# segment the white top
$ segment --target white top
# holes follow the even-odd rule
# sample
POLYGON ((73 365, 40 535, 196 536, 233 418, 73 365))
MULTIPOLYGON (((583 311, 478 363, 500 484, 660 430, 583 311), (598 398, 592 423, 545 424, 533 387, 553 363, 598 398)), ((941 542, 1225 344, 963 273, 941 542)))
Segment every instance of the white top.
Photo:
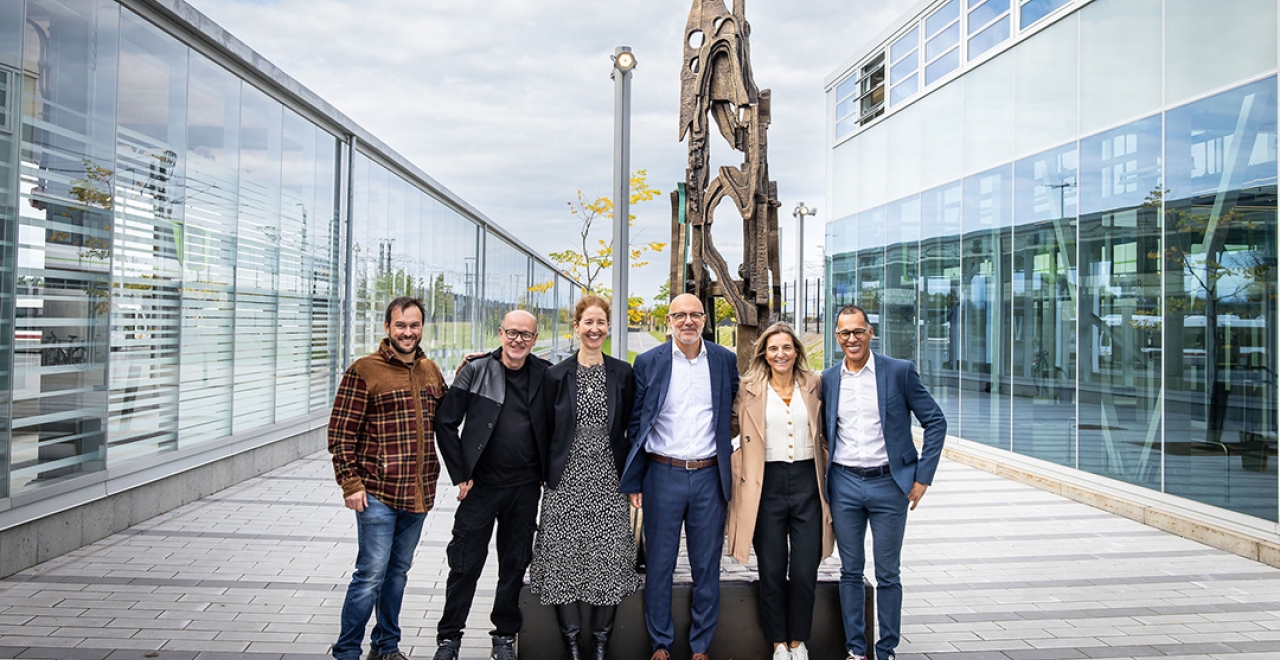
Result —
POLYGON ((879 400, 875 369, 875 357, 873 353, 862 369, 856 372, 850 371, 842 359, 837 423, 834 447, 833 462, 850 467, 875 467, 886 465, 889 461, 879 413, 879 400))
POLYGON ((793 389, 791 404, 787 404, 775 390, 766 382, 768 393, 766 405, 765 462, 782 461, 787 463, 812 459, 814 455, 810 434, 807 408, 797 383, 793 389))
POLYGON ((653 428, 646 440, 647 452, 683 460, 698 460, 716 456, 710 371, 705 342, 700 342, 700 352, 694 359, 688 359, 673 341, 671 377, 665 401, 655 420, 653 428))

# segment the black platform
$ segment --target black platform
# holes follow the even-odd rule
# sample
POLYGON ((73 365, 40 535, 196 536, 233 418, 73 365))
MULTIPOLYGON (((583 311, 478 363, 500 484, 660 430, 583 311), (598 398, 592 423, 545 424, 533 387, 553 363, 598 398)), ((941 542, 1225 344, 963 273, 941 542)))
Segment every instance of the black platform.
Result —
MULTIPOLYGON (((757 582, 730 578, 722 575, 720 612, 716 631, 708 653, 713 660, 770 660, 772 648, 763 635, 757 601, 758 597, 757 582)), ((553 607, 541 605, 526 584, 519 600, 524 623, 518 638, 518 655, 521 660, 564 660, 564 649, 553 607)), ((819 581, 816 592, 812 637, 806 644, 813 660, 842 660, 846 657, 837 581, 819 581)), ((625 598, 619 606, 609 656, 613 660, 649 660, 652 651, 643 615, 643 589, 625 598)), ((688 645, 690 584, 678 582, 673 587, 673 619, 675 627, 675 644, 671 650, 672 660, 689 660, 691 653, 688 645)), ((874 586, 865 581, 866 629, 867 649, 875 648, 875 607, 874 586)), ((591 608, 583 605, 582 612, 584 648, 589 649, 591 608)))

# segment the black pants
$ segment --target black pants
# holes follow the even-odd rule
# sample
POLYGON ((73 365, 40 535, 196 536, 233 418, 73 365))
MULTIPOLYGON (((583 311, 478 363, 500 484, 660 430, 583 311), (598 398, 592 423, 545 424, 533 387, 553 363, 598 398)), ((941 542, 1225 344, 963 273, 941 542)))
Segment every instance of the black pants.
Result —
POLYGON ((487 558, 488 547, 496 521, 499 573, 491 619, 495 627, 493 634, 516 635, 523 624, 518 601, 525 571, 530 563, 541 485, 534 483, 510 488, 474 487, 459 504, 455 515, 452 539, 447 548, 449 571, 443 615, 438 626, 437 636, 440 640, 460 637, 465 627, 479 578, 487 558))
POLYGON ((822 538, 822 512, 814 461, 766 462, 759 508, 753 540, 759 568, 759 600, 763 631, 768 642, 806 641, 810 638, 813 618, 817 572, 821 560, 822 538))

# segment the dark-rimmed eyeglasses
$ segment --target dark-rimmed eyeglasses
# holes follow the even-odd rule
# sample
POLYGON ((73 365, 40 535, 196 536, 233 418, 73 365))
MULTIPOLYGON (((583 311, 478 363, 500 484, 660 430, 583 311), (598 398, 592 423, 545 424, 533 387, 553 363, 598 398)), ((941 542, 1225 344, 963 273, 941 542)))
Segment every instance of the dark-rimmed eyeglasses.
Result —
POLYGON ((536 332, 522 331, 511 329, 500 328, 500 330, 505 336, 509 340, 513 341, 518 340, 527 342, 533 340, 537 334, 536 332))
POLYGON ((869 328, 859 328, 852 330, 847 330, 837 331, 835 334, 838 339, 843 342, 847 342, 852 338, 863 339, 869 335, 871 331, 869 328))
POLYGON ((683 322, 690 319, 697 321, 703 320, 706 316, 705 312, 677 312, 669 314, 671 319, 677 322, 683 322))

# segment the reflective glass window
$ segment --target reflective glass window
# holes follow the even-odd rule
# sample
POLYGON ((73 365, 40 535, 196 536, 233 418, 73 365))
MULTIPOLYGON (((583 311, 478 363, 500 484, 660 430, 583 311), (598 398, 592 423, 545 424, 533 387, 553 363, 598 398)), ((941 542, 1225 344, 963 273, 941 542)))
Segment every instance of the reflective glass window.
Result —
POLYGON ((931 37, 950 24, 959 18, 960 12, 959 0, 950 0, 926 19, 926 37, 931 37))
MULTIPOLYGON (((842 307, 849 304, 857 304, 857 252, 856 248, 857 224, 857 215, 852 215, 836 219, 826 225, 826 261, 828 289, 827 312, 828 318, 834 319, 836 313, 842 307)), ((832 340, 833 336, 832 332, 827 332, 823 340, 828 364, 834 364, 841 359, 842 353, 838 345, 832 340)))
POLYGON ((282 158, 278 245, 279 253, 275 368, 276 390, 276 419, 281 421, 305 415, 309 409, 311 323, 310 300, 312 257, 326 252, 311 244, 309 216, 315 213, 316 155, 316 127, 293 111, 286 108, 283 113, 281 147, 282 158))
POLYGON ((119 5, 109 0, 54 1, 30 0, 27 4, 23 61, 23 97, 15 284, 15 337, 9 491, 11 496, 105 467, 105 428, 108 405, 106 371, 110 313, 110 276, 116 168, 116 97, 118 66, 119 5), (83 72, 78 76, 54 75, 57 70, 83 72))
POLYGON ((995 19, 1009 12, 1009 0, 968 0, 969 10, 967 24, 967 31, 969 35, 973 35, 995 19))
POLYGON ((515 309, 527 309, 529 270, 529 257, 512 245, 496 235, 490 233, 485 237, 483 311, 482 340, 486 348, 496 348, 499 344, 498 334, 504 315, 515 309))
POLYGON ((1020 15, 1020 25, 1023 30, 1032 25, 1057 9, 1069 3, 1072 0, 1023 0, 1021 4, 1020 15))
POLYGON ((901 61, 909 55, 916 51, 919 41, 919 27, 915 26, 893 43, 890 48, 890 56, 891 62, 896 63, 901 61))
POLYGON ((187 47, 132 12, 121 12, 118 122, 112 257, 111 338, 109 453, 111 466, 177 448, 179 338, 182 278, 180 242, 184 223, 185 162, 180 156, 186 153, 187 47))
POLYGON ((919 78, 918 74, 913 74, 891 89, 890 94, 890 104, 894 105, 914 95, 919 90, 919 78))
POLYGON ((336 389, 336 378, 341 372, 341 293, 343 266, 341 256, 345 251, 345 235, 338 210, 339 142, 334 136, 322 130, 315 130, 315 167, 314 200, 306 221, 306 277, 309 285, 310 311, 310 389, 309 410, 315 411, 327 408, 336 389))
POLYGON ((1079 419, 1078 469, 1147 487, 1159 488, 1161 476, 1162 283, 1160 257, 1162 247, 1160 214, 1147 195, 1160 184, 1161 118, 1156 116, 1080 140, 1079 147, 1079 296, 1077 330, 1079 419))
POLYGON ((926 61, 932 61, 945 52, 952 48, 959 43, 960 37, 960 24, 956 22, 926 42, 925 55, 926 61))
POLYGON ((1012 446, 1014 451, 1075 468, 1077 314, 1076 245, 1078 174, 1078 155, 1075 143, 1017 161, 1014 167, 1014 207, 1012 305, 1012 446))
POLYGON ((1007 449, 1011 447, 1010 416, 1011 376, 1011 355, 1008 330, 1011 319, 1012 259, 1012 171, 1008 165, 968 177, 963 181, 963 204, 960 281, 961 327, 960 379, 961 395, 960 422, 962 437, 977 442, 1007 449))
POLYGON ((233 432, 237 434, 275 422, 276 393, 278 288, 279 278, 282 141, 282 105, 251 86, 243 84, 241 93, 239 183, 239 213, 236 244, 235 369, 233 432))
POLYGON ((892 66, 890 70, 890 76, 891 84, 896 85, 909 76, 913 75, 918 70, 918 62, 914 59, 907 59, 892 66))
POLYGON ((1163 197, 1165 296, 1164 330, 1168 348, 1165 352, 1165 485, 1167 492, 1267 520, 1277 520, 1277 466, 1269 458, 1277 441, 1276 342, 1276 176, 1276 79, 1272 77, 1166 112, 1167 175, 1163 197))
POLYGON ((545 352, 558 345, 558 323, 555 293, 555 271, 535 260, 531 266, 533 274, 528 286, 529 300, 528 310, 538 319, 539 334, 536 348, 541 352, 545 352))
POLYGON ((1273 0, 1237 0, 1227 3, 1171 1, 1165 3, 1165 94, 1164 103, 1171 106, 1197 96, 1274 70, 1277 65, 1277 3, 1273 0))
POLYGON ((183 446, 221 438, 231 433, 235 346, 235 252, 239 191, 240 79, 197 53, 191 53, 189 64, 186 170, 187 191, 183 198, 182 264, 183 274, 180 363, 179 439, 183 446))
POLYGON ((983 30, 975 36, 971 37, 968 42, 967 56, 971 61, 1000 43, 1008 39, 1010 35, 1010 20, 1007 15, 983 30))
POLYGON ((955 49, 950 51, 946 54, 933 61, 925 67, 925 84, 930 85, 957 68, 959 65, 959 50, 955 49))
POLYGON ((24 2, 18 1, 9 1, 0 6, 0 62, 13 65, 19 65, 22 55, 22 47, 24 26, 23 19, 24 2))
POLYGON ((857 214, 856 244, 857 248, 857 292, 854 302, 866 312, 875 336, 870 347, 874 352, 881 352, 883 309, 885 240, 885 210, 882 205, 857 214))
POLYGON ((917 368, 923 383, 940 405, 949 422, 949 434, 965 437, 960 414, 961 388, 960 372, 961 348, 960 334, 961 322, 961 182, 954 182, 920 193, 920 228, 921 232, 918 288, 919 308, 919 344, 917 368))
MULTIPOLYGON (((8 496, 9 453, 11 417, 13 350, 16 339, 13 322, 14 317, 15 237, 17 230, 17 191, 13 184, 17 181, 17 146, 15 133, 0 130, 0 499, 8 496)), ((14 80, 10 72, 0 70, 0 77, 7 83, 14 80)), ((0 94, 8 94, 7 87, 0 94)))
POLYGON ((889 203, 885 208, 883 297, 882 304, 883 317, 878 333, 881 349, 885 355, 915 362, 918 348, 917 328, 918 324, 917 304, 918 300, 920 216, 920 202, 918 194, 889 203))

